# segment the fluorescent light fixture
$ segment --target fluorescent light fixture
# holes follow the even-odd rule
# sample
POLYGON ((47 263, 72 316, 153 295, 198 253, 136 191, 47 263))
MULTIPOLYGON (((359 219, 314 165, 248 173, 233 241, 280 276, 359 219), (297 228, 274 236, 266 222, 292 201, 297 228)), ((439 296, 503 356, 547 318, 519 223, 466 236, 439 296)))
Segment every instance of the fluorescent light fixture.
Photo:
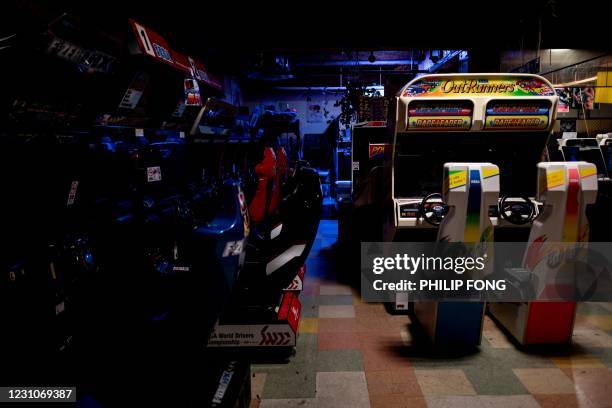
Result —
POLYGON ((597 80, 597 76, 593 76, 593 77, 583 79, 565 83, 558 84, 552 85, 556 88, 569 87, 578 85, 591 82, 595 82, 597 80))

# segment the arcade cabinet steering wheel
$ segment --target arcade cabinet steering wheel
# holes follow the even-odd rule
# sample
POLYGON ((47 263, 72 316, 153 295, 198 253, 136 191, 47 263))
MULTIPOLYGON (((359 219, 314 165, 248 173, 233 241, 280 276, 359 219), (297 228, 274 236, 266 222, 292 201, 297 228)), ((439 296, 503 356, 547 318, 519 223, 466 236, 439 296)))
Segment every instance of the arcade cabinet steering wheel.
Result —
POLYGON ((513 197, 513 199, 519 198, 524 201, 515 202, 508 202, 510 195, 504 195, 498 204, 498 212, 502 218, 512 224, 519 225, 523 225, 533 220, 537 214, 536 206, 527 196, 513 197))
POLYGON ((419 214, 425 221, 434 226, 439 226, 445 215, 448 213, 449 207, 446 203, 440 202, 430 203, 431 199, 436 199, 442 200, 442 195, 439 193, 433 193, 426 196, 421 202, 419 206, 419 214))

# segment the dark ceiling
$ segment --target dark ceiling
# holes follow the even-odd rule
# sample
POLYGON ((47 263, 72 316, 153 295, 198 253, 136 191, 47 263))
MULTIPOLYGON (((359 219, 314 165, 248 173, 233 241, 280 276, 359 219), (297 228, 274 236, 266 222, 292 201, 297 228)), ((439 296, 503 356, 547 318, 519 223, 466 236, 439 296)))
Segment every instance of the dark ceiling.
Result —
MULTIPOLYGON (((335 7, 331 1, 323 3, 295 1, 264 5, 260 2, 192 2, 178 1, 168 2, 113 0, 94 2, 79 0, 46 2, 38 0, 22 0, 17 3, 8 3, 1 17, 7 17, 0 31, 33 32, 41 29, 50 19, 64 12, 79 16, 86 22, 108 32, 124 32, 127 18, 132 17, 162 34, 179 50, 201 58, 219 69, 228 70, 246 66, 264 55, 291 55, 293 61, 305 63, 361 51, 366 52, 387 50, 397 52, 430 49, 469 49, 472 55, 488 56, 504 49, 535 49, 539 41, 541 48, 571 48, 610 49, 609 13, 605 3, 586 0, 575 2, 555 0, 507 1, 480 3, 464 1, 450 3, 425 1, 383 2, 355 2, 335 7)), ((334 67, 320 67, 316 70, 336 71, 334 67)))
MULTIPOLYGON (((383 2, 379 0, 355 2, 345 6, 334 6, 334 1, 322 2, 287 1, 282 3, 247 2, 177 1, 172 2, 113 0, 95 2, 79 0, 58 1, 20 0, 15 7, 19 10, 30 10, 34 17, 69 11, 92 19, 101 25, 112 25, 128 17, 134 17, 173 37, 186 47, 197 49, 230 45, 237 49, 310 49, 361 48, 394 49, 412 47, 462 47, 487 46, 518 48, 522 38, 525 46, 535 46, 541 20, 542 48, 591 48, 589 43, 608 44, 612 36, 609 32, 609 8, 605 1, 590 1, 530 0, 477 2, 463 1, 449 3, 425 1, 383 2)), ((23 23, 11 18, 13 24, 23 23)))

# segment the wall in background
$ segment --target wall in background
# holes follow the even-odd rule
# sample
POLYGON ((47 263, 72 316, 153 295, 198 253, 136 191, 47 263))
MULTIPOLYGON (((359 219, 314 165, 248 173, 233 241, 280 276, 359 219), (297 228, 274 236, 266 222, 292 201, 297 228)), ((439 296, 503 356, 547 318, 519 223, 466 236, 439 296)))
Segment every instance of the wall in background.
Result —
POLYGON ((546 72, 558 69, 601 55, 601 51, 594 50, 572 49, 543 49, 538 52, 528 49, 521 51, 515 50, 501 52, 501 63, 500 72, 508 72, 522 65, 527 62, 538 57, 540 58, 540 72, 546 72))
POLYGON ((337 93, 309 90, 289 91, 279 91, 268 92, 261 94, 245 95, 244 101, 244 105, 249 107, 251 112, 258 106, 262 105, 266 106, 271 105, 275 106, 276 110, 295 109, 300 120, 300 130, 301 134, 314 133, 323 133, 328 126, 328 122, 336 118, 340 113, 340 107, 335 107, 334 104, 340 97, 337 93), (321 109, 318 112, 313 110, 317 105, 321 109))
POLYGON ((223 89, 224 95, 223 100, 233 105, 238 106, 243 105, 243 97, 241 88, 239 83, 237 79, 230 75, 224 75, 224 85, 223 89))

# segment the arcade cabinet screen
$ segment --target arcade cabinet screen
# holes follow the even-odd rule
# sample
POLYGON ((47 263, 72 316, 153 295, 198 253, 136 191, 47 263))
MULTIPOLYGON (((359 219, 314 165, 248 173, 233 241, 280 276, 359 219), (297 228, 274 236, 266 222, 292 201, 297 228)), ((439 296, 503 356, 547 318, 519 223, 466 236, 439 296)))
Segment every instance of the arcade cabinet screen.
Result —
POLYGON ((490 162, 500 167, 501 189, 504 194, 523 195, 535 195, 537 175, 536 165, 540 160, 547 138, 547 132, 438 132, 434 133, 426 132, 408 132, 397 135, 394 177, 395 197, 423 197, 429 193, 442 193, 443 165, 448 162, 490 162))
POLYGON ((206 103, 203 109, 198 126, 199 134, 225 134, 232 130, 235 125, 235 121, 238 111, 236 107, 230 104, 211 98, 209 98, 206 103))
POLYGON ((484 129, 499 130, 544 130, 548 128, 549 123, 550 101, 544 100, 536 101, 514 100, 494 100, 487 104, 484 129))
POLYGON ((410 131, 427 130, 431 131, 442 130, 469 130, 472 120, 473 105, 471 101, 412 101, 408 107, 408 121, 406 130, 410 131))

